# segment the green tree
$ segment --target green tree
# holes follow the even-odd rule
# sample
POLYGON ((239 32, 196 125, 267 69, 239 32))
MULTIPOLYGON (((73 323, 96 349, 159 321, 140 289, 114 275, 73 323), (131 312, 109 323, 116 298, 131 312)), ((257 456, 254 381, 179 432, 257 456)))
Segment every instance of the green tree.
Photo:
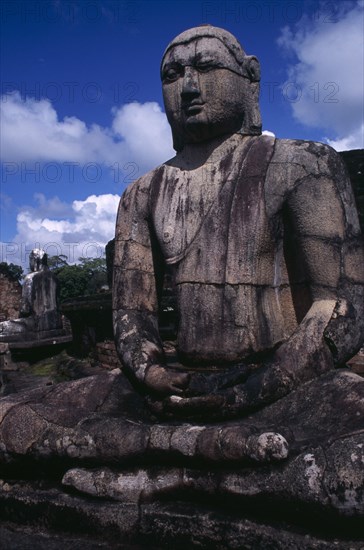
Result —
POLYGON ((5 262, 0 262, 0 273, 5 275, 14 281, 19 281, 22 277, 23 273, 23 269, 21 266, 11 263, 9 264, 5 262))
POLYGON ((51 270, 56 274, 60 284, 60 298, 61 302, 66 300, 89 295, 99 292, 104 285, 107 285, 107 279, 106 258, 98 258, 92 259, 83 257, 79 258, 79 263, 70 266, 67 261, 67 256, 61 255, 59 256, 53 256, 48 259, 48 264, 51 270))
POLYGON ((54 256, 49 256, 48 259, 48 268, 55 272, 68 265, 67 259, 68 259, 66 255, 56 255, 54 256))
POLYGON ((107 277, 107 273, 106 258, 93 258, 93 259, 81 257, 80 256, 79 261, 81 266, 87 273, 89 277, 89 283, 87 289, 87 294, 93 294, 100 291, 102 287, 108 284, 107 277))
POLYGON ((60 298, 61 302, 70 299, 86 295, 89 282, 89 275, 81 266, 76 264, 77 265, 66 265, 56 270, 56 274, 60 284, 60 298))

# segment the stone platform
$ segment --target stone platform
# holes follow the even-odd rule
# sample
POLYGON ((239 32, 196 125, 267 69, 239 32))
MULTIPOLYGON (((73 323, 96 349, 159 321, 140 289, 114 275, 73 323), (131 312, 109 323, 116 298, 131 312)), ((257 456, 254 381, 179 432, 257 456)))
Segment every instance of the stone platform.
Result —
POLYGON ((145 503, 124 503, 88 498, 62 491, 56 486, 31 482, 14 483, 0 482, 0 550, 33 549, 61 550, 65 548, 86 549, 122 548, 127 550, 162 548, 202 548, 268 550, 310 549, 325 550, 339 549, 362 550, 364 543, 364 535, 359 526, 354 524, 345 530, 333 522, 330 527, 311 517, 294 518, 294 509, 291 517, 296 520, 290 524, 281 517, 283 511, 266 507, 252 519, 252 511, 240 506, 233 510, 221 512, 216 505, 203 502, 191 504, 182 501, 145 503))
POLYGON ((71 332, 64 330, 56 330, 54 331, 48 331, 48 334, 43 338, 38 338, 31 340, 21 340, 10 342, 0 342, 0 372, 15 371, 28 367, 30 363, 35 361, 41 357, 55 355, 59 353, 72 342, 73 338, 71 332))
MULTIPOLYGON (((75 465, 72 452, 51 461, 16 460, 3 464, 0 475, 0 550, 46 549, 51 550, 120 548, 134 550, 160 548, 277 549, 345 549, 362 550, 364 546, 364 525, 360 514, 345 514, 344 508, 347 503, 349 512, 355 493, 355 480, 360 485, 361 466, 355 457, 358 467, 353 476, 352 494, 337 489, 338 501, 326 511, 324 505, 328 497, 320 493, 322 475, 327 492, 333 486, 329 476, 326 480, 326 467, 321 471, 322 462, 319 456, 314 460, 315 449, 307 448, 303 459, 307 461, 306 475, 302 478, 295 467, 300 461, 299 455, 286 464, 276 464, 268 475, 269 466, 257 465, 247 481, 238 466, 223 468, 213 463, 201 473, 198 464, 177 468, 190 483, 179 489, 172 485, 151 496, 146 484, 141 493, 129 491, 126 476, 122 485, 113 483, 120 471, 124 473, 148 470, 150 483, 156 485, 169 471, 163 464, 163 459, 156 464, 141 457, 125 463, 122 458, 124 450, 132 442, 126 438, 120 448, 120 457, 115 456, 101 472, 109 492, 104 493, 102 483, 89 484, 81 494, 74 486, 60 484, 65 471, 75 465), (207 490, 202 494, 197 490, 202 479, 207 490), (294 495, 291 490, 296 485, 294 495)), ((108 408, 115 402, 115 395, 107 387, 118 374, 104 372, 100 375, 51 387, 46 390, 34 390, 37 394, 46 393, 55 406, 53 421, 50 408, 38 406, 31 408, 31 394, 25 406, 23 419, 45 416, 50 427, 56 422, 61 430, 62 416, 72 414, 70 395, 62 394, 67 407, 61 409, 56 396, 75 387, 75 395, 86 397, 86 388, 91 384, 100 395, 94 405, 98 411, 98 401, 108 408)), ((94 440, 105 447, 105 453, 115 442, 122 440, 117 433, 122 427, 122 418, 103 417, 99 420, 105 423, 105 437, 98 438, 95 430, 94 440)), ((337 460, 334 465, 342 480, 350 460, 350 439, 342 440, 338 432, 338 440, 331 445, 342 448, 342 453, 333 453, 337 460)), ((17 431, 19 442, 12 438, 14 445, 24 444, 28 436, 29 460, 34 450, 35 432, 30 433, 26 428, 21 432, 17 431)), ((97 464, 86 458, 79 464, 97 477, 97 464)), ((343 408, 339 407, 333 421, 338 428, 343 408)), ((309 387, 302 391, 310 404, 309 387)), ((10 396, 12 405, 20 398, 15 394, 10 396)), ((356 432, 357 442, 362 447, 362 436, 356 432)), ((325 414, 320 410, 316 412, 321 419, 325 414)), ((331 460, 327 448, 326 461, 331 460)), ((70 416, 66 425, 73 424, 70 416)), ((96 398, 93 391, 88 398, 96 398)))

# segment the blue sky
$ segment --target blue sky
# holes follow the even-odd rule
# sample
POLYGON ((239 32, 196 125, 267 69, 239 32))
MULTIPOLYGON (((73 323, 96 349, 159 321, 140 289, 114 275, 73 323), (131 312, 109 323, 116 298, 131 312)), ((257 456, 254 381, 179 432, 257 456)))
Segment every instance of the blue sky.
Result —
POLYGON ((34 247, 43 246, 49 254, 66 254, 72 263, 80 256, 100 255, 106 242, 113 237, 118 198, 128 183, 173 155, 169 127, 164 116, 159 75, 160 58, 171 38, 189 27, 207 23, 226 28, 238 38, 247 53, 257 55, 261 64, 261 107, 264 130, 273 132, 277 137, 307 139, 329 143, 338 150, 363 148, 363 43, 364 1, 269 0, 205 1, 31 0, 2 0, 0 13, 1 31, 1 206, 0 261, 27 264, 29 251, 34 247))

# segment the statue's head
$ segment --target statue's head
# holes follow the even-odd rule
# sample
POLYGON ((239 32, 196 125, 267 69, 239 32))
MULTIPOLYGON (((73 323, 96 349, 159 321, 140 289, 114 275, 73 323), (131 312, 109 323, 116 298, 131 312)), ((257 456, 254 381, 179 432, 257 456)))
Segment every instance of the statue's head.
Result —
POLYGON ((238 132, 249 135, 261 134, 261 121, 258 101, 259 97, 260 65, 256 57, 246 55, 236 38, 228 32, 220 28, 208 25, 204 25, 186 31, 177 36, 168 46, 162 58, 161 73, 166 114, 172 129, 174 148, 178 151, 183 149, 185 143, 196 143, 206 141, 221 135, 238 132))
POLYGON ((29 257, 29 261, 30 271, 33 272, 39 271, 43 269, 47 266, 47 255, 44 250, 40 249, 34 249, 30 252, 29 257))

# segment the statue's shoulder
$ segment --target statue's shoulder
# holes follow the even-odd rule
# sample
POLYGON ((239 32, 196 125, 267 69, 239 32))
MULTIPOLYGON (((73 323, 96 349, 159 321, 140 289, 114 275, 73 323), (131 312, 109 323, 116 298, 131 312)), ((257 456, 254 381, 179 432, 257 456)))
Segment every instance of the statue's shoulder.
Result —
POLYGON ((148 210, 150 191, 154 180, 159 177, 165 165, 162 164, 137 179, 127 186, 123 193, 120 200, 118 212, 118 220, 122 217, 126 215, 127 212, 137 215, 144 216, 148 210))
POLYGON ((275 149, 272 161, 293 164, 300 164, 304 166, 308 165, 313 165, 317 168, 326 164, 331 160, 340 155, 332 148, 328 145, 318 142, 302 140, 286 139, 276 139, 275 144, 275 149))
POLYGON ((122 194, 122 198, 125 197, 139 196, 140 194, 144 195, 149 193, 152 183, 156 178, 158 178, 163 171, 165 167, 166 163, 163 163, 152 170, 143 175, 129 184, 122 194))
POLYGON ((146 190, 150 188, 150 183, 153 177, 154 169, 146 174, 142 175, 142 176, 135 180, 127 186, 122 195, 122 197, 131 196, 140 191, 146 190))
POLYGON ((297 185, 311 177, 317 179, 321 177, 325 177, 338 182, 346 180, 347 176, 345 168, 340 157, 336 151, 328 145, 318 142, 288 139, 276 139, 275 146, 268 175, 271 182, 279 182, 286 187, 285 191, 289 191, 297 185))

